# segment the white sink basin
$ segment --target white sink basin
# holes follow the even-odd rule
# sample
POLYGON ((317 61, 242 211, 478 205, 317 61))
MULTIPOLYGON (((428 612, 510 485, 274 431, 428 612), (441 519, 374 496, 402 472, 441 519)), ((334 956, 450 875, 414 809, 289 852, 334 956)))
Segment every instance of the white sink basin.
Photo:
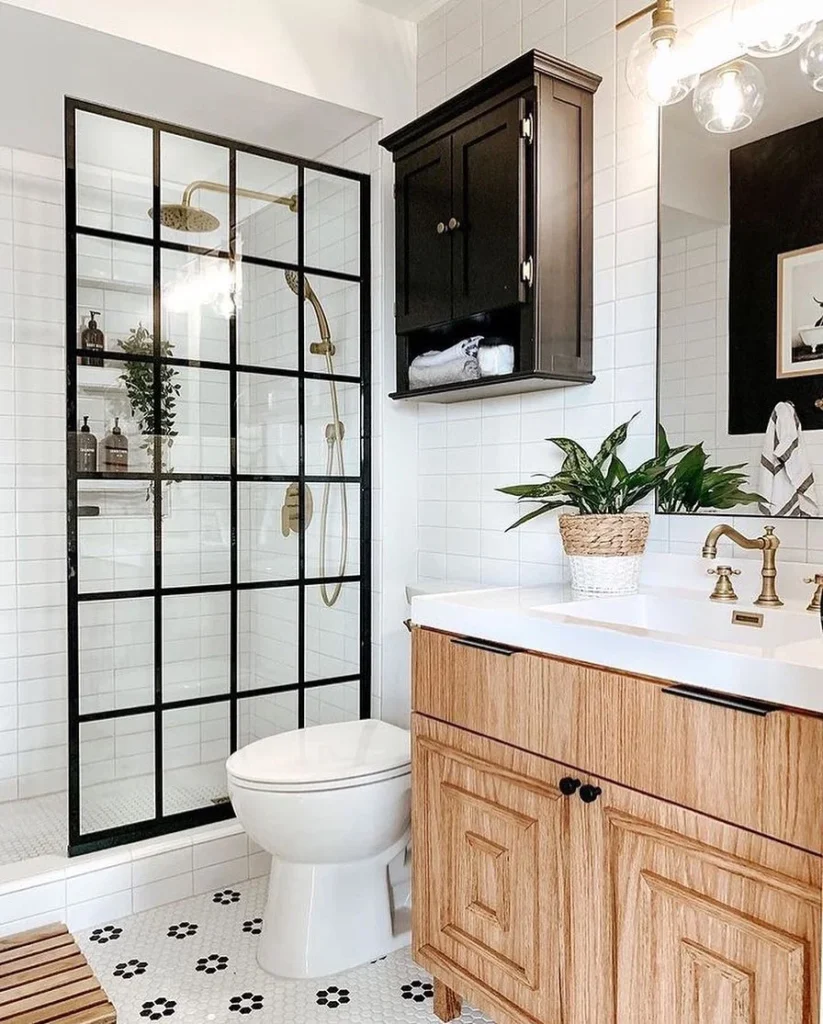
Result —
POLYGON ((807 641, 823 639, 820 622, 816 614, 756 607, 749 605, 711 603, 708 599, 663 595, 659 593, 608 598, 588 599, 543 606, 538 610, 564 616, 568 622, 576 621, 612 629, 662 635, 704 645, 712 643, 768 651, 807 641), (751 621, 762 616, 762 625, 746 624, 742 619, 751 621))

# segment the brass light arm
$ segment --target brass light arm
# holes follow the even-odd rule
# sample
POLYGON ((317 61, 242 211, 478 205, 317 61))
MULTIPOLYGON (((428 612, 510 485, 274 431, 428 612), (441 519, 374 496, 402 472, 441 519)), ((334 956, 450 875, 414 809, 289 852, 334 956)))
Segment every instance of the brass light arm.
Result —
POLYGON ((761 606, 780 607, 783 603, 776 593, 776 553, 780 543, 779 538, 774 533, 774 527, 765 526, 763 536, 756 538, 747 538, 734 528, 726 524, 718 524, 709 532, 703 545, 702 554, 705 559, 716 559, 718 539, 725 536, 740 547, 747 550, 762 550, 761 583, 761 591, 754 603, 761 606))
MULTIPOLYGON (((244 188, 236 186, 235 194, 242 197, 275 204, 286 205, 293 214, 298 211, 298 198, 296 194, 289 196, 282 196, 244 188)), ((187 185, 182 195, 182 204, 190 207, 194 193, 200 190, 213 192, 221 194, 228 194, 230 190, 228 185, 206 180, 196 180, 187 185)))

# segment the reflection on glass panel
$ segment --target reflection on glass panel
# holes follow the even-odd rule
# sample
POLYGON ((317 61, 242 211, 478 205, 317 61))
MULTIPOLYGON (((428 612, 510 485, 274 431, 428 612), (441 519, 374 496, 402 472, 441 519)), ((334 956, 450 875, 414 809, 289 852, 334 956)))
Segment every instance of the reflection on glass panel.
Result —
POLYGON ((305 592, 305 657, 306 679, 315 680, 358 673, 360 664, 360 589, 358 583, 350 583, 337 586, 332 584, 308 586, 305 592))
POLYGON ((154 603, 152 597, 122 600, 82 602, 78 605, 80 714, 152 704, 154 699, 154 603))
POLYGON ((152 208, 153 190, 152 130, 146 127, 78 110, 75 116, 76 133, 75 138, 76 168, 77 220, 78 225, 142 236, 150 236, 153 231, 148 211, 152 208))
POLYGON ((305 212, 305 264, 319 268, 355 274, 359 273, 360 251, 360 186, 357 181, 308 169, 304 178, 305 212))
POLYGON ((239 262, 237 266, 238 282, 238 306, 237 315, 238 361, 242 364, 274 368, 296 369, 298 364, 298 298, 283 270, 239 262))
POLYGON ((298 682, 298 644, 299 592, 297 587, 279 588, 241 591, 239 595, 239 645, 238 685, 240 690, 252 690, 281 685, 289 685, 298 682))
POLYGON ((230 684, 230 596, 228 592, 167 596, 162 598, 163 614, 162 640, 163 648, 163 700, 169 702, 228 693, 230 684))
POLYGON ((238 472, 243 473, 276 474, 297 474, 299 458, 298 449, 298 382, 293 378, 243 373, 238 373, 237 378, 238 431, 237 444, 238 472))
POLYGON ((230 466, 229 420, 229 372, 221 370, 206 370, 183 366, 163 366, 163 414, 161 420, 164 448, 164 470, 168 472, 189 473, 228 473, 230 466))
POLYGON ((230 719, 228 701, 202 706, 164 711, 162 716, 163 750, 163 812, 168 815, 210 806, 228 795, 225 764, 230 752, 230 719))
POLYGON ((316 274, 306 275, 308 303, 305 312, 306 370, 311 372, 344 374, 358 377, 360 370, 360 284, 328 278, 316 274), (334 352, 330 351, 322 344, 330 337, 334 352))
POLYGON ((305 692, 304 705, 305 723, 307 727, 355 720, 359 719, 359 679, 349 682, 309 688, 305 692))
POLYGON ((360 471, 361 397, 359 385, 339 382, 310 379, 305 380, 305 414, 306 470, 307 475, 358 476, 360 471), (336 434, 333 428, 336 408, 338 422, 342 424, 341 437, 336 434))
POLYGON ((155 814, 154 787, 154 714, 141 714, 106 721, 81 723, 79 763, 81 832, 88 832, 117 827, 153 818, 155 814))
POLYGON ((240 481, 238 485, 238 522, 239 578, 241 582, 260 581, 274 581, 297 578, 299 567, 299 547, 297 527, 299 520, 298 494, 287 493, 288 485, 284 483, 240 481))
POLYGON ((78 584, 80 593, 145 589, 153 586, 154 531, 151 502, 146 501, 147 483, 140 481, 96 481, 80 481, 78 488, 80 514, 78 518, 78 584))
POLYGON ((239 252, 251 255, 286 262, 297 262, 297 171, 296 166, 238 151, 236 168, 237 182, 237 231, 239 252), (243 194, 248 192, 263 193, 256 195, 243 194))
POLYGON ((293 690, 285 692, 241 699, 238 706, 238 743, 240 747, 263 738, 296 729, 298 725, 298 692, 293 690))
POLYGON ((170 241, 226 251, 228 244, 229 214, 228 180, 229 170, 228 149, 193 139, 162 132, 161 137, 161 239, 170 241))
POLYGON ((228 482, 177 481, 164 484, 163 497, 163 583, 164 587, 183 586, 197 586, 228 583, 230 578, 230 494, 228 482))
POLYGON ((360 557, 360 490, 358 484, 317 483, 307 485, 313 493, 314 513, 306 532, 306 576, 321 578, 358 574, 360 557))
POLYGON ((164 354, 185 359, 228 362, 229 321, 234 309, 233 293, 234 281, 231 265, 227 259, 163 250, 161 254, 163 328, 164 354))

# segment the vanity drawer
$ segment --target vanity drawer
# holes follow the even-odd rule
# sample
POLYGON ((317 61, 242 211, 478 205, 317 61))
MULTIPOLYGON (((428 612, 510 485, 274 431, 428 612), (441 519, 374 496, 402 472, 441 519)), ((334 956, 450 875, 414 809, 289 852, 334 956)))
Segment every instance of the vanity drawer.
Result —
POLYGON ((823 852, 823 788, 818 783, 823 750, 823 718, 750 702, 703 694, 669 684, 427 630, 415 628, 413 654, 413 707, 416 711, 542 755, 621 784, 818 853, 823 852))

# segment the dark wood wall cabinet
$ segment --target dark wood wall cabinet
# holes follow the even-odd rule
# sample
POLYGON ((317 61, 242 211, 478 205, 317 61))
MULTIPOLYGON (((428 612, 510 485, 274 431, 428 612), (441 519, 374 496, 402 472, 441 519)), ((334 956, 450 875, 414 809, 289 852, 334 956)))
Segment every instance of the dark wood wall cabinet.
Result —
POLYGON ((397 389, 390 397, 454 401, 592 382, 592 108, 599 77, 534 49, 381 141, 395 161, 397 389), (481 348, 508 344, 515 350, 512 370, 450 382, 410 386, 409 365, 419 354, 446 349, 470 337, 482 337, 481 348))

